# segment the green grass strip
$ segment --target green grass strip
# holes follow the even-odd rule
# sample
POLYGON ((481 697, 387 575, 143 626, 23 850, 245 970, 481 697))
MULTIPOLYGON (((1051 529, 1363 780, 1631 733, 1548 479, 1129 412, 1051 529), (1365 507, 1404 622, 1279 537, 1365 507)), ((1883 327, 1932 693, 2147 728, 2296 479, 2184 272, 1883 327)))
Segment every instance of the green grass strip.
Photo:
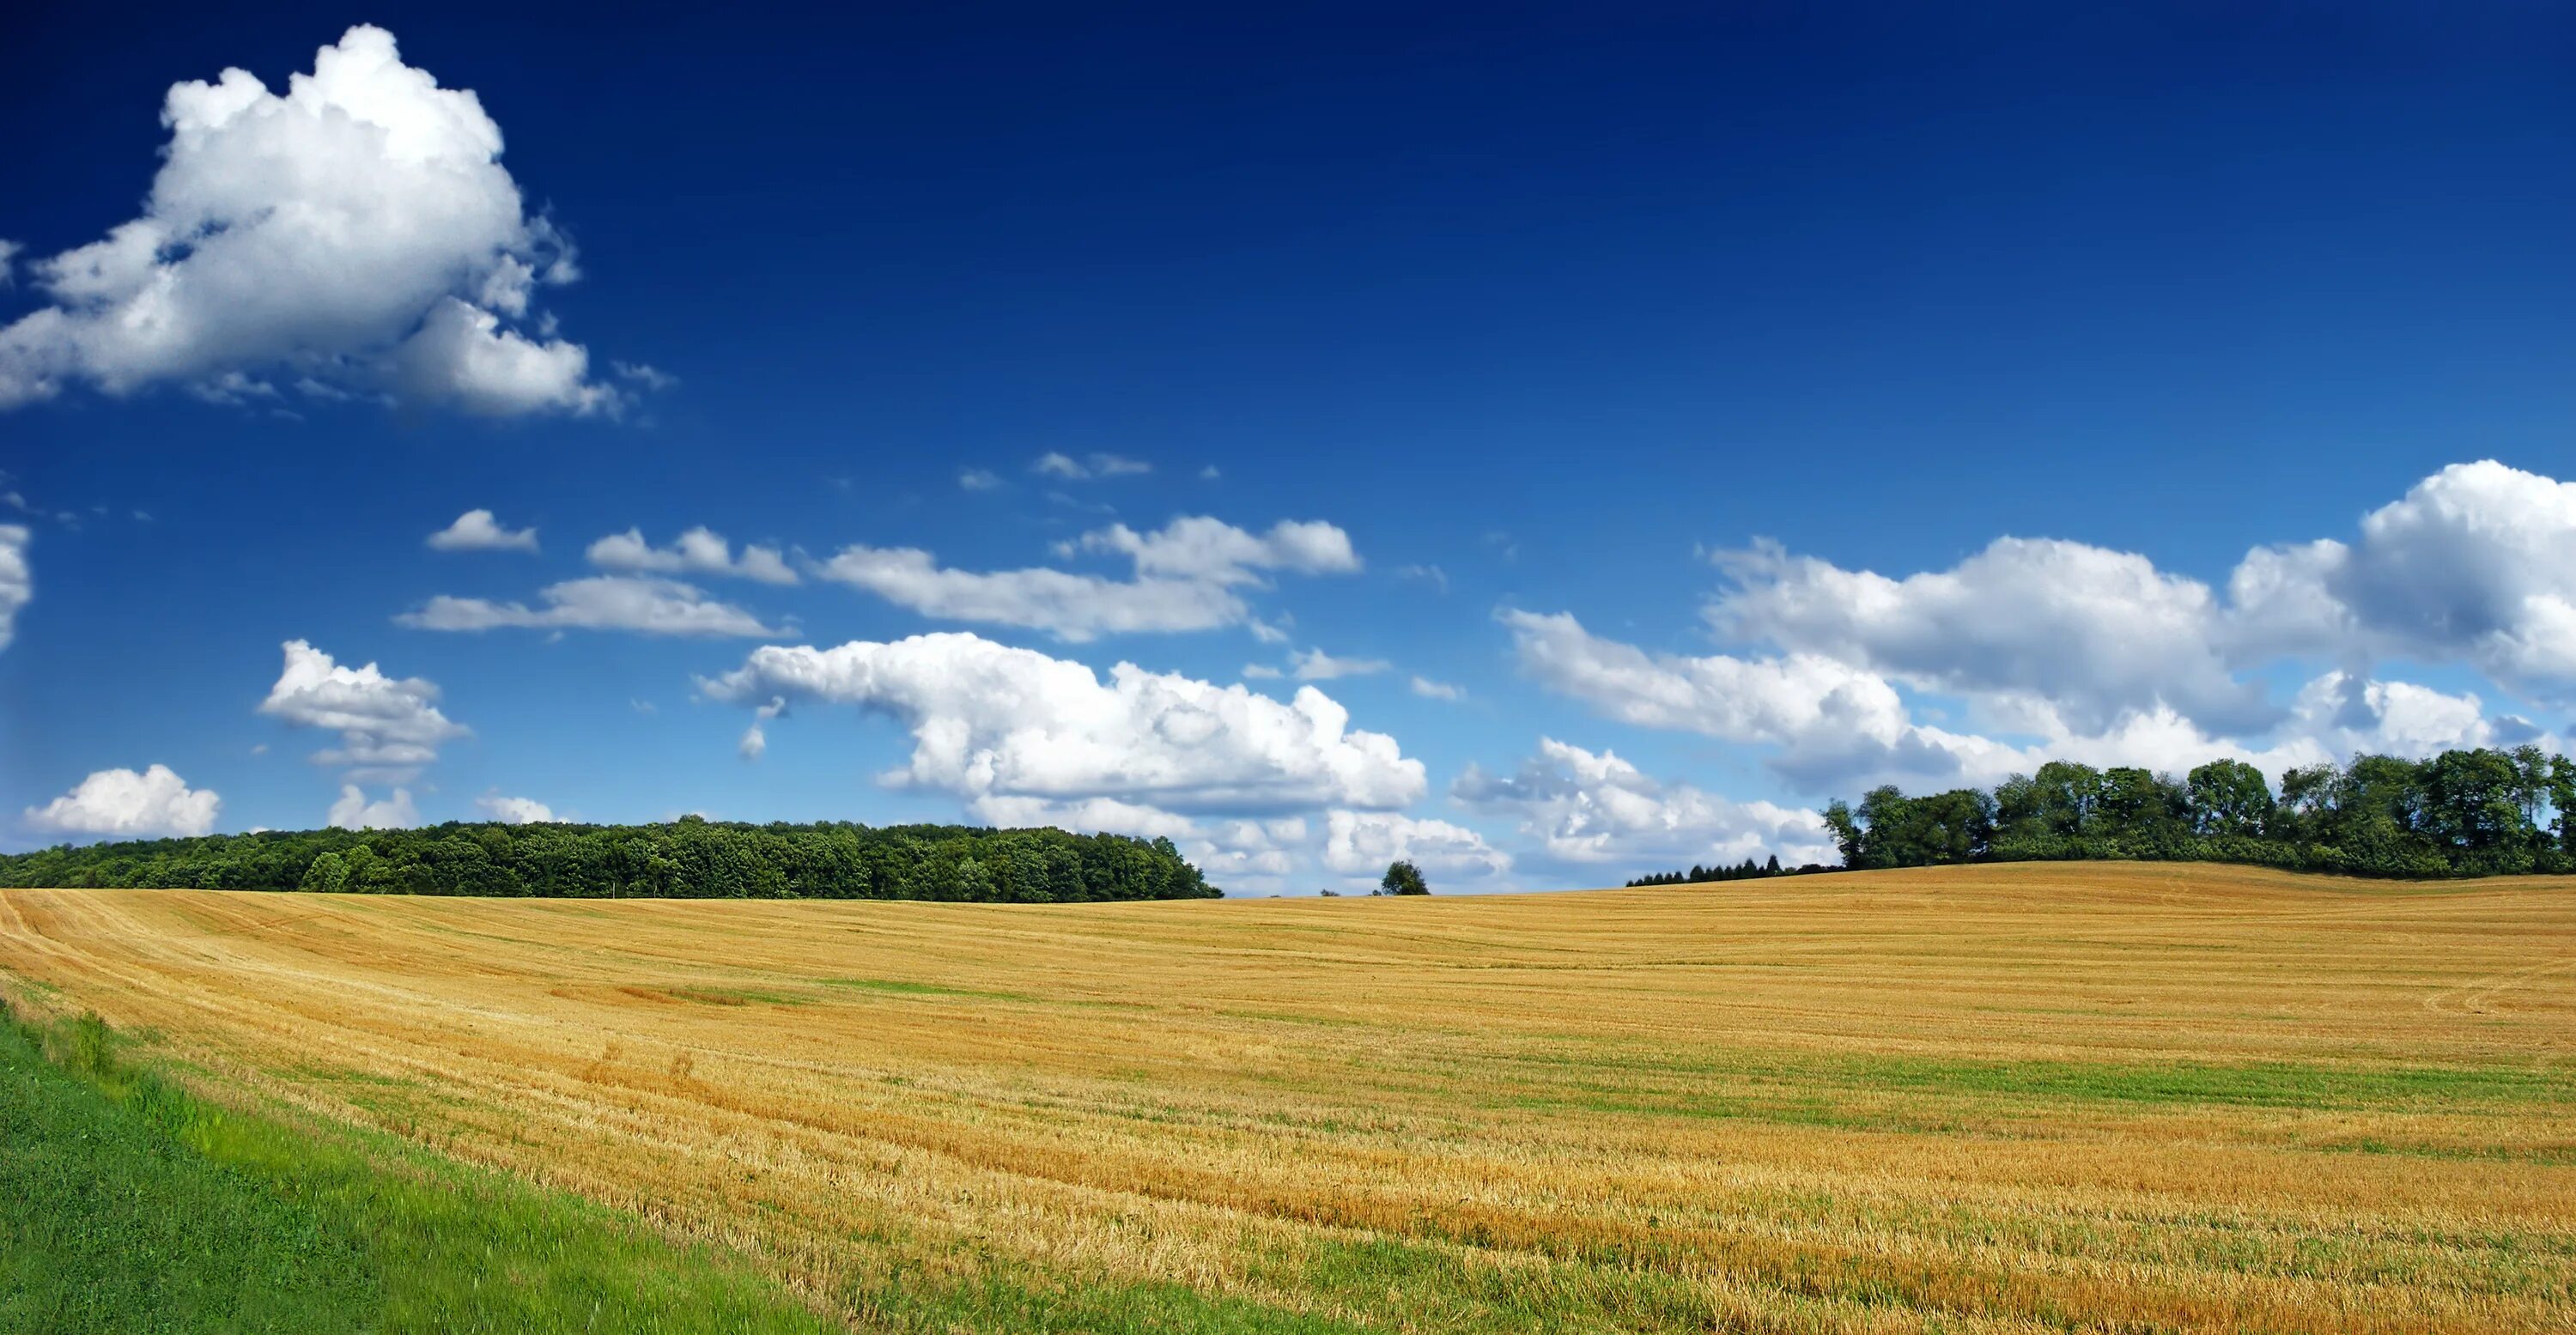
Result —
POLYGON ((747 1264, 704 1247, 678 1245, 627 1215, 356 1130, 310 1126, 210 1105, 117 1060, 115 1036, 92 1016, 44 1029, 17 1023, 0 1007, 0 1333, 514 1332, 794 1335, 839 1329, 747 1264))

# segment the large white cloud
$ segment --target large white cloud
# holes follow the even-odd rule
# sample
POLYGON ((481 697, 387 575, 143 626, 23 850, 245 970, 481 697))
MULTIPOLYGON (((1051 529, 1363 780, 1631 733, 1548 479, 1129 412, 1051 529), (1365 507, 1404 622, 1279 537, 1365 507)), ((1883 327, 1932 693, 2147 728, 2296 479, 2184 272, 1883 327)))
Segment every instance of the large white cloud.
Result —
POLYGON ((1607 717, 1642 727, 1693 732, 1732 742, 1778 747, 1773 766, 1801 783, 1830 785, 1863 775, 1933 783, 2006 772, 2021 760, 2014 748, 1985 738, 1916 724, 1894 686, 1878 675, 1821 654, 1804 653, 1766 659, 1658 654, 1592 635, 1572 615, 1507 611, 1500 617, 1512 633, 1522 671, 1552 690, 1583 702, 1607 717))
POLYGON ((332 656, 299 639, 284 644, 284 670, 258 711, 296 726, 338 732, 342 745, 313 754, 316 763, 350 767, 352 777, 405 781, 436 758, 439 745, 469 733, 437 709, 438 688, 428 680, 388 678, 372 661, 356 669, 338 664, 332 656))
POLYGON ((907 766, 883 777, 892 784, 957 793, 988 819, 1022 816, 1098 800, 1122 804, 1131 826, 1149 813, 1281 813, 1335 806, 1384 810, 1410 804, 1426 789, 1423 764, 1402 755, 1393 737, 1350 728, 1348 710, 1310 686, 1285 704, 1250 691, 1119 663, 1104 682, 1087 665, 958 633, 938 633, 888 643, 857 641, 830 648, 767 646, 754 651, 740 669, 701 684, 709 697, 759 706, 778 697, 850 704, 891 715, 910 728, 915 746, 907 766))
POLYGON ((2446 467, 2363 519, 2356 540, 2262 549, 2250 555, 2232 583, 2240 602, 2249 604, 2237 634, 2249 649, 2404 655, 2468 662, 2511 689, 2562 703, 2576 693, 2576 486, 2488 460, 2446 467))
POLYGON ((518 551, 533 553, 539 551, 535 529, 511 530, 500 524, 490 509, 473 509, 462 514, 446 528, 429 536, 425 545, 437 551, 518 551))
POLYGON ((1059 546, 1061 556, 1085 552, 1123 555, 1134 563, 1134 577, 1125 580, 1048 568, 977 572, 944 567, 927 550, 849 546, 816 569, 819 577, 875 594, 927 617, 1038 630, 1072 643, 1114 633, 1198 631, 1248 623, 1252 613, 1240 590, 1263 585, 1271 571, 1311 574, 1347 573, 1361 568, 1347 534, 1327 522, 1284 522, 1259 535, 1207 517, 1184 517, 1151 534, 1116 525, 1059 546))
POLYGON ((76 382, 120 394, 163 382, 204 387, 220 401, 275 395, 269 375, 329 396, 384 394, 490 413, 613 409, 616 395, 589 379, 587 352, 577 344, 505 325, 530 314, 533 288, 577 275, 567 245, 546 220, 527 216, 518 185, 500 162, 502 132, 472 91, 440 88, 429 72, 402 64, 391 33, 361 25, 317 53, 312 73, 292 75, 282 96, 242 69, 170 87, 161 118, 170 135, 141 215, 93 242, 28 266, 49 304, 0 330, 0 409, 47 397, 76 382))
POLYGON ((1714 630, 1751 651, 1693 656, 1653 652, 1590 635, 1572 616, 1503 612, 1525 674, 1612 719, 1772 748, 1770 767, 1804 788, 1985 782, 2050 757, 2180 770, 2221 755, 2279 768, 2374 750, 2416 755, 2449 746, 2513 745, 2544 730, 2477 697, 2380 677, 2370 665, 2392 658, 2472 665, 2508 691, 2556 705, 2576 698, 2576 487, 2489 461, 2448 467, 2362 520, 2356 540, 2311 539, 2255 548, 2230 572, 2224 596, 2135 555, 2064 541, 2004 538, 1952 568, 1894 578, 1789 555, 1770 543, 1718 557, 1730 581, 1705 611, 1714 630), (2277 701, 2262 669, 2292 666, 2313 674, 2321 661, 2339 666, 2277 701))
POLYGON ((1633 863, 1637 871, 1696 863, 1727 864, 1774 853, 1789 865, 1834 860, 1835 851, 1818 812, 1764 801, 1736 802, 1689 785, 1659 783, 1610 751, 1594 752, 1550 738, 1541 738, 1539 750, 1510 775, 1491 775, 1471 765, 1453 786, 1453 796, 1473 809, 1517 817, 1523 834, 1538 840, 1550 859, 1569 864, 1633 863))
POLYGON ((419 608, 394 618, 400 626, 437 631, 476 632, 500 628, 575 629, 622 631, 671 636, 758 637, 781 635, 793 630, 769 627, 754 612, 711 598, 694 586, 670 579, 630 576, 598 576, 556 583, 539 591, 542 606, 445 595, 434 596, 419 608))
POLYGON ((40 808, 28 808, 24 814, 29 824, 41 830, 70 834, 158 837, 199 836, 211 833, 220 808, 220 797, 212 790, 192 789, 166 765, 154 764, 142 773, 120 768, 93 772, 71 791, 40 808))
POLYGON ((0 650, 5 650, 13 640, 16 614, 33 598, 33 582, 27 551, 32 539, 31 531, 23 525, 0 524, 0 650))
POLYGON ((599 539, 587 550, 587 559, 598 568, 618 571, 669 574, 698 574, 741 578, 778 585, 792 585, 800 582, 777 547, 746 545, 738 557, 722 535, 702 526, 685 531, 670 548, 653 548, 637 528, 599 539))
POLYGON ((2100 730, 2076 731, 2044 703, 2015 715, 2006 707, 1992 711, 2018 741, 1920 723, 1890 684, 1830 659, 1812 656, 1765 660, 1660 654, 1593 636, 1570 616, 1506 613, 1525 673, 1615 721, 1771 748, 1768 766, 1801 790, 1850 792, 1886 781, 1914 788, 1988 784, 2051 759, 2179 773, 2214 758, 2244 759, 2272 773, 2369 752, 2419 756, 2458 746, 2511 745, 2543 737, 2541 729, 2519 716, 2491 714, 2480 698, 2338 670, 2313 678, 2295 693, 2278 725, 2249 735, 2213 731, 2165 704, 2125 713, 2100 730))
POLYGON ((1948 570, 1916 573, 1899 579, 1788 554, 1772 543, 1720 554, 1716 560, 1733 584, 1708 607, 1707 616, 1725 638, 1764 642, 1948 693, 2019 694, 2043 700, 2077 731, 2100 731, 2130 713, 2165 706, 2228 732, 2264 727, 2279 717, 2257 685, 2234 678, 2215 643, 2220 607, 2207 585, 2160 571, 2145 557, 2069 541, 2004 538, 1948 570))

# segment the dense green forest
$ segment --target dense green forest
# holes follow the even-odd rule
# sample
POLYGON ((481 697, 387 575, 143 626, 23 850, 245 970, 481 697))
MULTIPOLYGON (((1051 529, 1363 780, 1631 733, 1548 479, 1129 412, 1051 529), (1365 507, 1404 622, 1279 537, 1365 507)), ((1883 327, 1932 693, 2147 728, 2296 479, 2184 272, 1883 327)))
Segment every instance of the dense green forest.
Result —
POLYGON ((1850 868, 1879 868, 1982 861, 2109 859, 2217 861, 2374 877, 2409 878, 2576 872, 2576 762, 2527 745, 2513 750, 2452 750, 2419 762, 2380 755, 2286 771, 2276 791, 2260 770, 2239 760, 2212 761, 2179 780, 2138 768, 2101 769, 2055 761, 1986 790, 1958 789, 1916 797, 1882 786, 1854 807, 1836 800, 1823 813, 1850 868))
POLYGON ((275 832, 71 846, 0 857, 0 886, 253 889, 494 896, 909 899, 959 901, 1052 902, 1216 897, 1220 894, 1168 839, 922 825, 875 828, 848 823, 748 825, 686 817, 675 823, 636 826, 459 824, 404 830, 275 832))

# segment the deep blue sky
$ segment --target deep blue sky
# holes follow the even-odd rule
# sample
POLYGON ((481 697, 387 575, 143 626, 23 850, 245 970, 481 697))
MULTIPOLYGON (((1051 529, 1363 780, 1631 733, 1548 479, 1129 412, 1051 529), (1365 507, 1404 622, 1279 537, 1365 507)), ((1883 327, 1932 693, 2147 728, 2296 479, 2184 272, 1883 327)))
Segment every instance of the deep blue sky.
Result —
MULTIPOLYGON (((477 794, 523 794, 593 819, 956 816, 955 792, 888 793, 868 780, 910 754, 903 724, 818 705, 776 725, 758 764, 733 754, 746 711, 692 694, 763 641, 399 628, 391 618, 438 593, 517 599, 583 573, 582 546, 633 525, 658 544, 693 524, 823 557, 846 544, 925 548, 966 570, 1066 564, 1047 545, 1116 519, 1327 520, 1348 533, 1365 573, 1281 577, 1255 604, 1294 617, 1293 647, 1392 661, 1395 671, 1317 684, 1427 767, 1415 817, 1460 822, 1521 857, 1516 883, 1565 879, 1505 813, 1451 801, 1461 770, 1512 771, 1544 735, 1631 759, 1662 783, 1812 806, 1766 744, 1632 724, 1527 672, 1497 609, 1574 613, 1593 634, 1661 652, 1759 657, 1791 644, 1713 640, 1700 608, 1724 581, 1697 553, 1767 539, 1849 570, 1943 571, 2002 535, 2077 539, 2218 587, 2253 545, 2338 537, 2445 465, 2488 457, 2548 478, 2568 472, 2576 18, 2399 7, 2211 6, 1956 15, 1794 7, 1154 10, 944 6, 771 15, 720 7, 675 20, 515 7, 277 4, 253 13, 64 7, 20 20, 0 59, 0 115, 16 128, 0 235, 26 247, 0 320, 45 303, 24 266, 133 218, 158 162, 162 92, 240 65, 277 89, 353 22, 391 29, 406 63, 481 95, 518 188, 577 241, 583 278, 542 298, 594 361, 648 362, 680 380, 613 420, 304 401, 293 421, 151 385, 118 395, 87 384, 0 415, 0 466, 33 506, 82 516, 32 522, 35 587, 0 670, 0 828, 99 770, 161 762, 224 800, 218 829, 316 824, 341 777, 302 758, 327 740, 255 714, 288 639, 441 686, 445 713, 474 731, 408 785, 428 820, 470 816, 477 794), (421 538, 476 506, 540 531, 544 555, 427 552, 421 538), (1153 473, 1063 486, 1067 506, 1028 467, 1044 451, 1141 459, 1153 473), (1464 703, 1416 698, 1413 674, 1464 687, 1464 703), (1436 564, 1447 591, 1395 571, 1436 564), (967 492, 967 467, 1010 485, 967 492)), ((795 589, 699 581, 823 646, 952 628, 1067 658, 1234 682, 1244 663, 1286 661, 1237 628, 1064 643, 1024 628, 945 621, 812 581, 795 589)), ((2290 696, 2316 670, 2374 665, 2555 730, 2557 695, 2455 655, 2372 646, 2230 663, 2290 696)), ((1881 659, 1874 667, 1953 728, 1978 702, 1881 659)), ((61 837, 18 821, 7 847, 61 837)))

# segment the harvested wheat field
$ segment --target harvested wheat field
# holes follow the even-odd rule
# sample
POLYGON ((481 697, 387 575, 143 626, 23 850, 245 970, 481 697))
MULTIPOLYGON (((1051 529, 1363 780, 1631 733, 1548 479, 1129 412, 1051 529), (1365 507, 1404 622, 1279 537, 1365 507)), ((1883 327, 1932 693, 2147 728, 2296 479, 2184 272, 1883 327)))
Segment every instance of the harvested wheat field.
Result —
POLYGON ((291 1102, 648 1215, 673 1231, 730 1243, 857 1327, 1272 1330, 2449 1331, 2576 1330, 2576 882, 2539 879, 2402 888, 2209 867, 2086 864, 1906 871, 1571 895, 1029 906, 830 902, 501 901, 148 891, 0 891, 0 971, 22 1004, 56 1012, 94 1009, 168 1058, 210 1097, 291 1102))

